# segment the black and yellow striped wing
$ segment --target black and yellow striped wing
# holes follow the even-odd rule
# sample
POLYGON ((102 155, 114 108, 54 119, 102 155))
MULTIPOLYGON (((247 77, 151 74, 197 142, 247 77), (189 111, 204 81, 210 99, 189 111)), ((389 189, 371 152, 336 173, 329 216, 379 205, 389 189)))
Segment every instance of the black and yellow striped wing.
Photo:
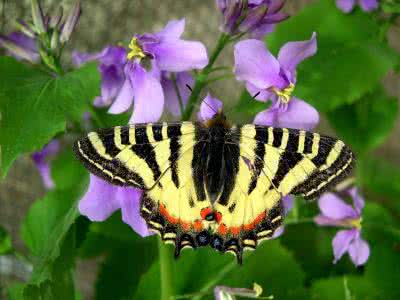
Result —
POLYGON ((228 197, 219 198, 214 205, 214 209, 223 216, 216 230, 221 236, 223 244, 232 245, 224 247, 240 257, 242 249, 255 249, 260 241, 271 238, 276 229, 280 227, 284 217, 282 201, 282 197, 291 194, 301 195, 306 199, 315 198, 348 175, 354 164, 354 156, 352 152, 342 141, 315 133, 295 129, 277 128, 254 125, 244 125, 239 131, 235 129, 239 134, 238 154, 228 148, 225 159, 233 161, 230 153, 239 157, 233 171, 231 175, 234 187, 228 197))
POLYGON ((210 246, 222 252, 232 252, 241 262, 243 249, 255 249, 260 241, 271 238, 276 229, 280 227, 284 217, 283 212, 282 197, 289 194, 298 194, 307 199, 314 198, 345 177, 353 166, 354 156, 350 149, 337 139, 301 130, 250 125, 228 127, 224 122, 205 124, 187 122, 179 123, 145 124, 118 127, 91 132, 84 138, 76 142, 74 147, 76 155, 92 173, 114 184, 133 186, 144 190, 141 206, 141 213, 150 229, 158 233, 164 241, 175 244, 177 256, 184 247, 210 246))

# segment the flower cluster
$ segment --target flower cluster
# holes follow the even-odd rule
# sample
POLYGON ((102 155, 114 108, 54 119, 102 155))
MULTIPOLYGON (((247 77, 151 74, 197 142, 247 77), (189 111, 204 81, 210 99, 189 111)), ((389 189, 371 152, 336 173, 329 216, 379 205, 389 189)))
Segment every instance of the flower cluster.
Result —
POLYGON ((352 11, 357 3, 360 6, 362 10, 366 12, 370 12, 377 9, 379 4, 377 0, 336 0, 336 4, 338 8, 342 10, 344 13, 348 13, 352 11))
POLYGON ((298 128, 309 130, 314 128, 319 123, 319 114, 312 106, 292 95, 296 82, 296 68, 299 63, 308 57, 314 55, 317 50, 316 34, 314 33, 310 40, 306 41, 286 43, 280 50, 277 59, 269 52, 264 43, 258 40, 245 40, 237 43, 234 50, 235 62, 235 72, 237 79, 245 82, 247 90, 257 99, 261 101, 271 100, 272 104, 270 108, 256 115, 254 122, 258 124, 281 127, 298 128))
POLYGON ((17 21, 19 32, 14 32, 7 36, 0 35, 0 46, 6 49, 9 54, 19 59, 23 59, 33 63, 38 63, 41 59, 43 63, 53 71, 60 72, 61 69, 59 60, 62 53, 62 49, 69 40, 79 20, 81 12, 81 7, 80 0, 76 1, 67 17, 63 21, 63 11, 61 6, 55 15, 44 14, 40 3, 36 0, 32 0, 32 23, 23 21, 17 21))
POLYGON ((223 16, 223 20, 221 28, 223 32, 233 35, 240 33, 250 33, 253 38, 262 39, 267 34, 273 31, 275 24, 284 20, 289 17, 287 14, 280 11, 284 5, 285 1, 283 0, 216 0, 217 5, 223 16))
POLYGON ((320 197, 319 201, 318 201, 321 214, 315 217, 315 222, 321 226, 331 226, 348 228, 343 230, 338 231, 332 243, 334 254, 334 264, 347 252, 348 252, 353 263, 357 266, 364 265, 370 255, 370 250, 367 242, 361 238, 361 212, 364 206, 364 200, 358 192, 357 188, 351 188, 348 192, 353 201, 353 206, 346 203, 333 193, 327 193, 320 197))
POLYGON ((74 64, 79 65, 90 60, 96 60, 100 62, 99 69, 102 75, 101 96, 94 100, 96 106, 109 106, 109 113, 118 114, 129 110, 134 102, 134 108, 130 123, 154 122, 159 119, 163 111, 165 102, 172 113, 177 116, 189 97, 186 85, 191 85, 193 80, 187 71, 204 68, 208 62, 207 52, 205 47, 202 43, 194 41, 187 41, 180 38, 184 30, 185 24, 184 20, 169 22, 164 29, 156 33, 148 33, 141 35, 134 35, 127 50, 121 47, 108 47, 99 53, 89 55, 76 52, 73 55, 74 64), (170 77, 175 77, 176 87, 170 77), (151 65, 147 70, 146 65, 151 65), (149 99, 152 100, 149 106, 149 99))

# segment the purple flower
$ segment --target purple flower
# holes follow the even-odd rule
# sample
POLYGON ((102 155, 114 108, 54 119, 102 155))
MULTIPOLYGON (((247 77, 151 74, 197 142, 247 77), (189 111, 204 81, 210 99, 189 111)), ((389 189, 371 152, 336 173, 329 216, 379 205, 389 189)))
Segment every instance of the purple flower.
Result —
POLYGON ((6 49, 9 55, 14 57, 19 60, 21 59, 26 60, 32 63, 37 63, 40 59, 36 44, 35 39, 30 37, 22 32, 13 32, 7 36, 0 35, 0 46, 6 49))
POLYGON ((377 9, 379 5, 378 0, 336 0, 336 6, 345 13, 348 13, 352 11, 356 4, 356 3, 359 4, 363 11, 368 12, 370 12, 377 9))
POLYGON ((198 119, 203 122, 213 118, 215 114, 219 113, 218 112, 222 111, 223 104, 219 99, 215 98, 214 98, 209 94, 207 94, 207 95, 203 100, 200 106, 200 109, 198 113, 198 119))
POLYGON ((277 59, 270 53, 263 42, 258 40, 247 40, 241 41, 235 45, 234 53, 235 59, 235 73, 238 80, 245 81, 247 90, 253 95, 257 95, 255 98, 261 101, 271 100, 272 104, 270 108, 259 113, 255 118, 254 122, 258 124, 281 127, 300 128, 308 130, 312 129, 319 121, 319 114, 314 108, 302 100, 292 96, 296 82, 296 67, 300 62, 316 53, 317 49, 316 34, 314 33, 309 41, 290 42, 286 43, 280 50, 277 59))
MULTIPOLYGON (((165 94, 171 97, 170 72, 177 72, 176 78, 183 102, 187 101, 186 92, 183 88, 183 84, 193 84, 186 73, 180 73, 193 69, 200 69, 205 67, 208 62, 206 47, 201 42, 182 40, 180 37, 184 30, 185 23, 183 19, 178 21, 171 21, 159 32, 152 34, 135 35, 130 42, 128 51, 121 60, 119 54, 109 52, 107 57, 113 61, 112 68, 104 62, 104 50, 98 54, 91 55, 74 53, 74 62, 78 65, 86 61, 96 59, 101 61, 100 67, 102 75, 102 99, 95 102, 104 105, 111 105, 108 113, 117 114, 128 111, 134 102, 134 108, 130 123, 137 123, 158 121, 163 111, 165 94), (150 61, 151 69, 146 69, 142 63, 145 60, 150 61), (112 58, 118 56, 117 63, 112 58)), ((174 115, 178 112, 179 105, 173 97, 166 100, 169 109, 174 115)))
POLYGON ((192 76, 187 72, 183 72, 173 73, 165 71, 161 73, 161 83, 164 93, 166 106, 169 111, 173 116, 178 117, 182 115, 182 109, 185 108, 191 92, 187 86, 194 86, 194 80, 192 76))
POLYGON ((59 152, 60 146, 59 141, 53 140, 49 143, 41 150, 32 154, 31 156, 42 178, 44 185, 48 190, 54 188, 54 183, 50 175, 50 166, 49 161, 59 152))
POLYGON ((143 237, 150 235, 145 222, 140 215, 140 199, 142 194, 141 190, 134 188, 120 187, 112 185, 91 174, 90 177, 90 182, 88 190, 79 203, 79 210, 81 214, 87 216, 92 221, 103 221, 109 217, 112 213, 121 208, 122 217, 123 221, 129 225, 136 232, 143 237))
POLYGON ((222 31, 232 35, 240 33, 251 33, 252 37, 261 39, 268 33, 272 32, 276 23, 280 22, 288 18, 288 14, 280 12, 285 2, 284 0, 250 0, 246 1, 242 0, 218 0, 216 1, 218 9, 223 13, 223 18, 222 31))
MULTIPOLYGON (((291 195, 287 195, 282 198, 283 203, 284 213, 285 216, 289 214, 290 210, 293 208, 294 202, 294 197, 291 195)), ((283 225, 277 229, 276 230, 273 235, 272 238, 273 239, 280 237, 284 232, 284 227, 283 225)))
POLYGON ((100 63, 98 68, 101 75, 101 95, 94 100, 94 105, 98 107, 110 106, 119 93, 125 80, 124 69, 126 62, 126 51, 124 47, 108 46, 100 52, 92 54, 86 54, 75 51, 73 52, 72 57, 73 64, 78 67, 83 64, 89 61, 98 60, 100 63))
POLYGON ((370 254, 369 244, 361 238, 361 212, 364 206, 364 199, 359 194, 357 188, 351 188, 349 193, 353 201, 353 206, 346 203, 334 194, 328 193, 322 195, 318 201, 321 212, 321 214, 315 217, 315 222, 321 226, 327 226, 344 227, 348 229, 338 231, 332 242, 334 254, 334 264, 347 252, 349 253, 351 259, 356 266, 359 266, 365 264, 370 254))

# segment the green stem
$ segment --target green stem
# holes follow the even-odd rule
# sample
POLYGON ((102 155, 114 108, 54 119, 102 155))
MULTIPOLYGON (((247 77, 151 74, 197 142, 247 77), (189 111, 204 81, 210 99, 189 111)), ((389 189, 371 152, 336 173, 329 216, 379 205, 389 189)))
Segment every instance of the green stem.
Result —
POLYGON ((283 223, 286 225, 295 225, 299 224, 314 223, 314 218, 304 218, 298 219, 298 218, 296 219, 288 220, 283 223))
POLYGON ((171 280, 171 255, 168 253, 167 248, 163 243, 162 239, 158 239, 159 258, 160 268, 161 291, 161 300, 168 300, 172 299, 173 296, 171 280))
POLYGON ((230 36, 224 33, 222 33, 219 38, 216 46, 213 51, 208 64, 196 77, 194 86, 191 94, 188 100, 187 106, 182 115, 182 120, 185 121, 189 120, 198 101, 200 94, 202 90, 207 84, 207 78, 208 74, 212 71, 212 68, 215 62, 226 45, 230 40, 230 36))

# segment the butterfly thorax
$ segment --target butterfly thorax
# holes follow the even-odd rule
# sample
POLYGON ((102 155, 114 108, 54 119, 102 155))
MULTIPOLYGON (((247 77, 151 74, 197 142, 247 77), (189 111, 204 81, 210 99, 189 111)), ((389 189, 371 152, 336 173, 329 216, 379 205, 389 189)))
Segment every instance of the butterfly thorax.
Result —
POLYGON ((204 176, 205 180, 204 184, 209 198, 213 204, 218 199, 223 190, 226 177, 226 168, 225 164, 224 153, 226 150, 226 140, 229 135, 232 126, 227 121, 225 115, 221 112, 217 112, 213 118, 205 122, 204 125, 207 129, 206 132, 207 136, 206 140, 207 142, 207 155, 205 172, 204 176))

